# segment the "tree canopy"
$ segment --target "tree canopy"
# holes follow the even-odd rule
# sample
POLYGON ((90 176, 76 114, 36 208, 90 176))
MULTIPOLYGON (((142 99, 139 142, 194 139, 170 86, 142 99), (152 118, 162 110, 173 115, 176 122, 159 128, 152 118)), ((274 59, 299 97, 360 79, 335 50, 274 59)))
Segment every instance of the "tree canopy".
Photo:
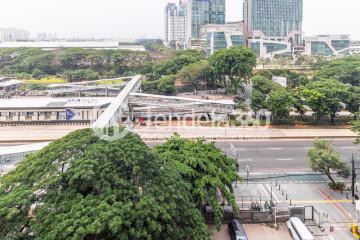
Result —
POLYGON ((341 160, 339 153, 336 152, 332 146, 330 141, 318 139, 314 141, 314 148, 310 149, 308 153, 308 158, 310 162, 311 167, 315 172, 319 172, 326 175, 330 180, 335 187, 336 183, 331 175, 333 170, 335 172, 340 176, 346 178, 351 174, 349 168, 344 161, 341 160))
POLYGON ((252 87, 252 106, 251 106, 254 111, 258 111, 262 109, 266 109, 268 108, 267 101, 269 97, 272 92, 273 91, 281 89, 282 87, 268 78, 261 75, 256 75, 251 79, 252 87))
POLYGON ((20 78, 27 77, 33 77, 37 78, 49 75, 57 75, 66 78, 70 81, 88 80, 97 79, 101 77, 106 78, 127 75, 130 73, 140 73, 145 64, 154 61, 148 52, 117 50, 99 50, 89 49, 71 48, 59 49, 51 51, 44 50, 37 48, 18 48, 16 49, 4 49, 0 50, 0 73, 14 75, 20 78))
MULTIPOLYGON (((172 158, 179 159, 173 153, 165 154, 160 158, 147 147, 137 135, 130 134, 119 140, 111 142, 104 141, 93 135, 92 130, 88 129, 74 132, 60 140, 54 142, 44 149, 30 156, 18 165, 16 169, 0 179, 0 239, 87 239, 91 240, 104 239, 208 239, 208 231, 203 218, 193 199, 194 193, 197 197, 202 194, 201 189, 194 189, 193 183, 182 180, 186 168, 177 171, 173 164, 172 158)), ((228 176, 226 171, 221 173, 222 179, 213 179, 212 176, 204 177, 204 181, 196 184, 207 184, 207 180, 211 181, 220 180, 229 183, 235 175, 228 176)), ((198 176, 198 172, 188 168, 190 176, 198 176)), ((203 145, 212 153, 217 152, 209 145, 203 145)), ((216 160, 223 159, 220 154, 212 156, 216 160)), ((221 182, 214 182, 217 186, 222 186, 221 182)), ((173 141, 164 146, 172 146, 173 141)))
POLYGON ((295 99, 291 93, 285 88, 279 88, 281 89, 275 91, 270 94, 266 104, 268 108, 268 110, 270 110, 272 114, 272 119, 276 122, 288 119, 291 109, 294 105, 295 101, 295 99))
POLYGON ((223 49, 216 52, 209 58, 209 63, 213 70, 215 77, 219 79, 217 83, 221 86, 225 88, 229 92, 236 92, 241 89, 243 83, 248 81, 252 73, 253 68, 256 67, 256 57, 252 50, 247 48, 239 47, 232 47, 228 49, 223 49))
POLYGON ((209 77, 211 71, 208 60, 201 60, 201 61, 184 66, 178 73, 177 76, 178 79, 182 79, 185 83, 191 83, 194 88, 197 88, 199 84, 199 81, 209 77))
POLYGON ((319 78, 334 78, 344 83, 347 83, 352 85, 353 86, 360 86, 360 57, 358 56, 351 56, 353 57, 348 57, 340 59, 333 60, 328 62, 324 62, 317 74, 316 77, 319 78))
POLYGON ((165 61, 154 66, 152 74, 151 79, 154 80, 161 78, 162 76, 176 74, 179 70, 188 65, 191 64, 195 63, 205 58, 205 57, 201 52, 193 50, 181 50, 183 51, 178 51, 175 56, 166 60, 165 61))
POLYGON ((344 84, 337 80, 317 80, 319 81, 314 81, 306 85, 302 90, 302 95, 305 100, 305 104, 312 108, 316 115, 316 121, 319 121, 322 117, 326 115, 330 115, 332 123, 334 123, 337 112, 342 111, 343 107, 341 103, 345 102, 349 95, 349 85, 344 84))
POLYGON ((238 178, 235 161, 227 156, 217 148, 215 147, 214 143, 205 143, 205 141, 200 139, 195 141, 182 139, 178 134, 169 139, 166 143, 155 148, 156 153, 160 155, 161 159, 169 163, 173 164, 187 184, 191 185, 190 191, 193 197, 195 204, 199 207, 205 204, 208 204, 212 206, 215 212, 215 221, 218 228, 221 228, 223 214, 221 206, 219 202, 219 191, 226 202, 232 205, 236 214, 237 210, 237 206, 232 191, 232 183, 236 181, 238 178))

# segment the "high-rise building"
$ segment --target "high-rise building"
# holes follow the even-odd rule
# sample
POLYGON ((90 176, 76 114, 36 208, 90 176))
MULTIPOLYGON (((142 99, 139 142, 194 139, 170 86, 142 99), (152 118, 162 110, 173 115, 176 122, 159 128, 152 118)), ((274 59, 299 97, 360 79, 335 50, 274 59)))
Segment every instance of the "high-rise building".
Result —
POLYGON ((170 46, 175 47, 184 47, 186 42, 187 30, 187 13, 186 2, 180 0, 179 4, 177 5, 174 3, 168 3, 165 8, 165 43, 170 46))
POLYGON ((244 5, 244 16, 245 30, 247 35, 252 36, 253 34, 260 33, 269 38, 285 38, 292 33, 301 35, 302 31, 303 11, 303 0, 245 0, 244 5))
POLYGON ((0 29, 0 42, 8 42, 25 41, 29 41, 30 37, 30 33, 27 31, 19 29, 11 28, 7 28, 5 29, 0 29))
POLYGON ((225 0, 189 0, 188 5, 188 40, 194 39, 198 39, 200 35, 200 30, 201 26, 209 24, 225 24, 225 0))
POLYGON ((302 48, 303 43, 302 38, 303 5, 303 0, 244 0, 244 33, 247 38, 247 43, 249 47, 256 47, 263 46, 263 49, 256 49, 261 56, 276 54, 275 52, 281 51, 281 54, 285 54, 287 49, 294 52, 302 48), (287 46, 290 42, 291 47, 287 46))

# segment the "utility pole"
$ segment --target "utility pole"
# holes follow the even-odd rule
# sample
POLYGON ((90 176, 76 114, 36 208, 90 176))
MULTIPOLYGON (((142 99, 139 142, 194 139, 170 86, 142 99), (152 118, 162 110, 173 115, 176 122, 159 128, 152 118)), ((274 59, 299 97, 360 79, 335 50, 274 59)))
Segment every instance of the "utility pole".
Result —
POLYGON ((351 160, 352 164, 352 182, 351 189, 352 193, 353 205, 354 203, 355 194, 355 190, 356 174, 356 170, 355 165, 354 154, 352 154, 352 162, 351 160))

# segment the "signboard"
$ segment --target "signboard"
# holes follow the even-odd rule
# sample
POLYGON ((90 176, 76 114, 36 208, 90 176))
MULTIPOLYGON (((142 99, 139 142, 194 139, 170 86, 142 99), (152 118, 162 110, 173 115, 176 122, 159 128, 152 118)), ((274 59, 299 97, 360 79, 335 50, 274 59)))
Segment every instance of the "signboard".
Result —
POLYGON ((70 98, 72 99, 68 99, 66 105, 68 107, 75 107, 92 106, 96 106, 100 103, 99 102, 97 99, 83 98, 70 98))
POLYGON ((75 115, 75 114, 72 110, 68 109, 66 109, 66 120, 69 121, 73 119, 75 115))
POLYGON ((272 79, 273 82, 277 83, 282 86, 285 87, 287 87, 287 78, 285 77, 277 76, 273 76, 272 79))

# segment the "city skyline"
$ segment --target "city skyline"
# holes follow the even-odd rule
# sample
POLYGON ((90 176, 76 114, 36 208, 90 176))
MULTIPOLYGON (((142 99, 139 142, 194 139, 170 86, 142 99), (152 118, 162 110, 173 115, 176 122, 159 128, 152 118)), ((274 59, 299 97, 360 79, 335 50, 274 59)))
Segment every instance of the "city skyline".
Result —
MULTIPOLYGON (((13 27, 27 30, 31 32, 31 37, 35 38, 37 33, 46 32, 56 33, 59 37, 70 38, 78 37, 89 38, 119 38, 126 39, 142 37, 163 37, 164 33, 164 18, 163 14, 164 8, 167 2, 178 2, 173 0, 161 0, 155 1, 139 0, 127 1, 105 0, 99 5, 100 2, 96 0, 87 1, 83 0, 74 1, 66 0, 37 0, 37 3, 21 0, 7 0, 2 3, 2 8, 6 10, 0 17, 1 28, 13 27), (21 10, 18 6, 22 6, 21 10)), ((309 0, 304 0, 304 24, 303 28, 305 35, 326 34, 351 34, 352 40, 360 40, 360 32, 357 27, 356 21, 358 8, 360 10, 360 2, 357 0, 335 0, 330 2, 325 0, 317 0, 316 2, 309 0)), ((242 20, 242 0, 227 0, 227 21, 231 21, 242 20)))

